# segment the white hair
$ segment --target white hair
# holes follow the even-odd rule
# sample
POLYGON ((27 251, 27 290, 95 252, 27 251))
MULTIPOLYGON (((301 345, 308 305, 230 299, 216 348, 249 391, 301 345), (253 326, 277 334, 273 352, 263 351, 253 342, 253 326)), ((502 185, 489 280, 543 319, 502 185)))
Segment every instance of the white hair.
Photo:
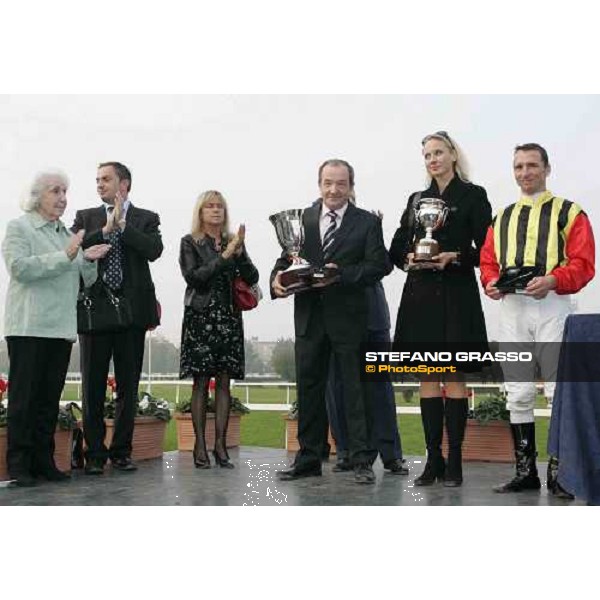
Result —
POLYGON ((26 212, 31 212, 39 208, 42 195, 47 189, 51 183, 57 180, 66 187, 68 188, 69 184, 69 180, 66 174, 62 171, 58 169, 49 169, 49 170, 38 172, 33 179, 25 196, 21 203, 21 208, 26 212))

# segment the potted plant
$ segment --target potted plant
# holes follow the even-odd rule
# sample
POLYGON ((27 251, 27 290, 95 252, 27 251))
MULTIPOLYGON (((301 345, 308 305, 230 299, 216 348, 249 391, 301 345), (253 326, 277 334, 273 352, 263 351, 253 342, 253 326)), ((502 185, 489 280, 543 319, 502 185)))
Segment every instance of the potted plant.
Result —
MULTIPOLYGON (((497 393, 484 399, 469 413, 462 450, 463 460, 467 462, 472 461, 514 463, 513 445, 509 421, 509 412, 506 408, 506 402, 504 397, 497 393)), ((448 449, 446 435, 444 430, 443 451, 446 456, 448 449)))
MULTIPOLYGON (((62 471, 67 472, 71 470, 72 437, 73 431, 77 426, 77 420, 69 409, 61 406, 59 409, 56 432, 54 437, 55 445, 54 457, 57 468, 62 471)), ((8 472, 6 462, 7 438, 7 408, 4 402, 0 400, 0 481, 8 480, 8 472)))
POLYGON ((8 389, 8 381, 1 376, 0 377, 0 404, 3 400, 3 396, 4 394, 8 389))
MULTIPOLYGON (((177 430, 178 450, 183 451, 192 451, 195 443, 195 437, 191 415, 191 398, 177 402, 175 415, 177 430)), ((251 412, 237 397, 231 397, 231 409, 228 424, 227 433, 226 448, 232 448, 239 447, 240 443, 240 437, 241 417, 251 412)), ((207 448, 213 448, 215 443, 214 408, 214 400, 212 396, 209 396, 207 404, 207 420, 205 434, 206 444, 207 448)))
MULTIPOLYGON (((298 402, 297 400, 292 403, 290 410, 284 417, 286 424, 285 447, 288 452, 297 452, 300 448, 297 437, 298 435, 298 402)), ((330 446, 330 454, 336 454, 336 446, 330 428, 328 431, 328 442, 330 446)))
MULTIPOLYGON (((155 398, 145 391, 139 400, 136 412, 135 423, 132 445, 132 460, 143 460, 162 457, 163 451, 163 445, 167 422, 172 418, 168 404, 164 399, 155 398)), ((105 445, 109 446, 114 432, 115 402, 114 391, 107 399, 105 405, 105 422, 106 428, 105 445)))

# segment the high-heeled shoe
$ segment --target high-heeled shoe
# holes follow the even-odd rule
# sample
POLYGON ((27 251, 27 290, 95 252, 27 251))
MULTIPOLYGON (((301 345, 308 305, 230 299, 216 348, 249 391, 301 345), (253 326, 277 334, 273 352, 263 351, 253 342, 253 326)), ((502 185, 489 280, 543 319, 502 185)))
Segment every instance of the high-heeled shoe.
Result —
POLYGON ((433 485, 436 481, 443 482, 446 468, 445 462, 442 456, 441 455, 433 457, 428 457, 423 473, 419 477, 415 478, 414 483, 415 486, 428 486, 433 485))
POLYGON ((193 454, 194 466, 199 469, 211 469, 211 464, 209 456, 205 448, 203 456, 199 456, 194 448, 193 454))
POLYGON ((226 453, 225 458, 219 456, 216 450, 213 450, 213 455, 215 459, 216 464, 220 467, 223 468, 231 469, 235 468, 233 464, 230 460, 228 455, 226 453))

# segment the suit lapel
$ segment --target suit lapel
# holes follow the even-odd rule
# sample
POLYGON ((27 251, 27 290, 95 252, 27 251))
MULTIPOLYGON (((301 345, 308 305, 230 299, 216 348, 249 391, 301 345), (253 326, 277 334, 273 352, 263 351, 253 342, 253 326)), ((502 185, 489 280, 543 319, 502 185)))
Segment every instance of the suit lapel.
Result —
POLYGON ((136 207, 135 207, 131 204, 130 204, 127 211, 126 220, 127 221, 132 225, 138 226, 139 215, 140 217, 139 212, 136 207))
POLYGON ((322 248, 320 238, 319 221, 321 206, 322 204, 318 203, 304 210, 303 217, 305 238, 303 246, 302 256, 307 259, 310 263, 323 264, 323 259, 322 248))
POLYGON ((94 215, 94 219, 96 220, 98 227, 102 227, 106 224, 107 220, 107 214, 105 206, 101 206, 96 209, 96 213, 94 215))

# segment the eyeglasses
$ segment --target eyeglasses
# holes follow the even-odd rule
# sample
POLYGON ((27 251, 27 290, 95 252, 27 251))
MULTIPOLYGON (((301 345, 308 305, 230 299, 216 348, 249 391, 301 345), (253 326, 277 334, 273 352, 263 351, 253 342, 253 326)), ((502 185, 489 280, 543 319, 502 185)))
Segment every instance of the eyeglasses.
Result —
POLYGON ((447 142, 452 149, 455 149, 454 145, 447 131, 440 130, 428 135, 423 138, 422 143, 423 147, 430 139, 443 138, 447 142))

